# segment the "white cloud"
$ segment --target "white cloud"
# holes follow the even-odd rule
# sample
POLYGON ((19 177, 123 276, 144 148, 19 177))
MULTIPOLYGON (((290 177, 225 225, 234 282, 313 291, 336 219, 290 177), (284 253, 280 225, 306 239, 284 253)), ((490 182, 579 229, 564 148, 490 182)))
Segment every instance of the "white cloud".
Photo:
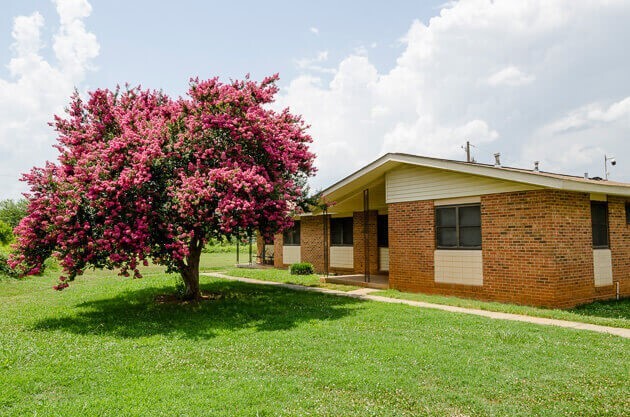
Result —
POLYGON ((297 67, 302 70, 323 73, 334 74, 337 70, 334 68, 330 68, 322 66, 321 64, 327 61, 329 52, 327 51, 321 51, 313 58, 302 58, 294 61, 297 67))
POLYGON ((567 115, 542 127, 541 131, 551 135, 555 135, 567 133, 578 130, 588 129, 603 125, 607 125, 618 121, 625 122, 630 125, 630 96, 619 101, 606 106, 599 103, 592 103, 572 111, 567 115))
POLYGON ((503 85, 510 86, 518 86, 530 83, 535 80, 535 76, 526 74, 514 66, 509 66, 493 74, 487 79, 487 83, 492 86, 499 86, 503 85))
POLYGON ((13 56, 8 65, 10 78, 0 80, 0 198, 19 197, 20 192, 24 191, 24 185, 17 183, 16 179, 36 165, 40 166, 51 154, 51 147, 54 142, 54 132, 48 124, 53 118, 53 114, 61 114, 75 87, 80 86, 99 51, 99 45, 94 35, 86 30, 83 21, 91 12, 91 7, 86 0, 56 0, 55 3, 60 22, 59 28, 54 36, 52 44, 56 62, 52 63, 45 60, 40 53, 46 43, 41 38, 41 31, 45 24, 44 19, 38 11, 28 16, 14 17, 11 49, 13 56))
POLYGON ((549 169, 559 169, 565 166, 582 166, 584 172, 590 172, 592 176, 603 176, 603 159, 605 154, 616 154, 620 164, 611 171, 611 179, 622 179, 629 180, 627 174, 630 161, 624 158, 628 153, 627 139, 630 133, 630 96, 608 105, 600 103, 591 103, 569 112, 564 116, 538 127, 534 132, 528 146, 524 151, 524 157, 529 158, 539 155, 549 169))
POLYGON ((309 31, 312 33, 316 35, 320 35, 318 34, 320 33, 318 28, 316 27, 311 27, 310 26, 309 31))
POLYGON ((570 0, 505 1, 464 0, 449 3, 426 24, 415 20, 402 38, 404 49, 389 72, 379 72, 365 53, 354 53, 338 62, 334 75, 329 82, 304 66, 304 74, 290 81, 278 101, 278 106, 289 106, 311 123, 320 172, 312 185, 319 187, 327 185, 386 152, 398 151, 461 159, 464 155, 460 147, 468 140, 477 146, 475 158, 482 162, 492 162, 492 153, 501 151, 503 163, 530 167, 533 160, 541 160, 541 168, 579 174, 590 170, 595 176, 604 152, 615 154, 619 159, 614 178, 630 180, 630 159, 625 165, 620 155, 629 154, 630 120, 630 87, 627 76, 630 71, 630 56, 626 51, 626 39, 630 39, 630 3, 620 0, 575 2, 570 0))

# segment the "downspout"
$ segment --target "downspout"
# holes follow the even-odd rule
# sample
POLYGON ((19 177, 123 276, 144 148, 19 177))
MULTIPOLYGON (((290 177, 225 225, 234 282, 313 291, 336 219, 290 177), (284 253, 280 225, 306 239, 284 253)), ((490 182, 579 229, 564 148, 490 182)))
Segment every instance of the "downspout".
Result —
POLYGON ((620 299, 620 282, 618 281, 616 281, 616 300, 619 301, 620 299))

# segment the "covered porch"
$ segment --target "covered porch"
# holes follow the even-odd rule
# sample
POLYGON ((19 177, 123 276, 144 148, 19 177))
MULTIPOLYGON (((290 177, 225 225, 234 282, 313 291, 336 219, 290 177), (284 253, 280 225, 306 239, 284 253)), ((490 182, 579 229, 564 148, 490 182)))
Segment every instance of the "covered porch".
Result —
POLYGON ((369 281, 366 281, 364 274, 354 274, 352 275, 346 275, 324 276, 319 279, 323 282, 330 283, 348 285, 370 288, 381 289, 389 289, 389 275, 380 274, 376 275, 371 274, 369 277, 369 281))
POLYGON ((358 186, 344 187, 324 197, 328 201, 335 202, 319 213, 323 218, 324 267, 322 280, 326 282, 382 289, 389 287, 389 260, 387 211, 385 183, 383 175, 358 186))

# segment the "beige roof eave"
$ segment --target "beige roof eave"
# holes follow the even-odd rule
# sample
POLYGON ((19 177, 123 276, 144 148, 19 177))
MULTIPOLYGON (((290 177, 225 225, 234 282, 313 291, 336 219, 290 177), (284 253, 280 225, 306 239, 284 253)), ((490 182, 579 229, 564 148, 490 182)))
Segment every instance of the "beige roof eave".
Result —
POLYGON ((597 193, 630 197, 630 185, 615 183, 597 182, 593 180, 583 180, 578 177, 571 177, 545 173, 521 170, 448 160, 396 153, 388 153, 352 174, 329 187, 322 192, 323 197, 329 201, 342 200, 346 196, 365 186, 395 167, 405 164, 425 167, 492 178, 547 188, 574 192, 597 193))

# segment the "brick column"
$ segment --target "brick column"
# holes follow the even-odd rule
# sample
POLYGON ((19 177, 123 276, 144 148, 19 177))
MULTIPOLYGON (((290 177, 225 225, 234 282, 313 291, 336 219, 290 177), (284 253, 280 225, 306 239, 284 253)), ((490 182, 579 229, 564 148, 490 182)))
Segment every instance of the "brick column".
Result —
POLYGON ((283 259, 283 234, 275 234, 274 241, 274 268, 284 268, 283 259))
POLYGON ((257 256, 255 262, 261 264, 262 264, 263 260, 263 256, 264 248, 265 244, 264 239, 260 233, 257 233, 256 238, 256 254, 257 256))
POLYGON ((323 223, 324 217, 320 215, 316 216, 305 216, 301 218, 301 258, 302 262, 309 262, 313 265, 317 273, 324 273, 324 246, 323 223))

